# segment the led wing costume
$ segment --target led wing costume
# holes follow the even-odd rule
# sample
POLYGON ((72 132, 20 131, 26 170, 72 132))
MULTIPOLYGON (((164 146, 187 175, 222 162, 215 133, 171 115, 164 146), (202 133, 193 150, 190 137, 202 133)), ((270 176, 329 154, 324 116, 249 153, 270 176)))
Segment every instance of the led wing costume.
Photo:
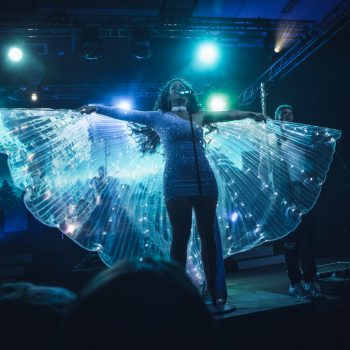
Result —
MULTIPOLYGON (((109 265, 122 258, 133 257, 141 258, 148 255, 168 257, 171 238, 171 231, 166 212, 164 200, 180 194, 190 194, 198 189, 193 184, 193 162, 186 163, 190 145, 187 140, 189 123, 170 113, 111 110, 101 108, 100 112, 112 114, 114 118, 97 114, 85 115, 69 110, 31 109, 0 109, 0 152, 8 154, 8 164, 14 183, 25 192, 24 200, 27 207, 37 219, 47 225, 59 228, 62 232, 87 249, 97 251, 103 260, 109 265), (158 132, 164 147, 158 152, 143 154, 139 150, 128 122, 147 124, 158 132)), ((252 120, 217 123, 218 132, 208 133, 203 144, 203 132, 201 127, 195 126, 196 146, 200 152, 200 161, 204 181, 203 188, 205 195, 218 191, 217 220, 222 240, 223 256, 228 256, 283 237, 296 228, 300 222, 303 214, 307 213, 315 204, 331 163, 336 143, 342 133, 337 130, 294 123, 272 121, 257 123, 252 120)), ((200 269, 199 238, 194 234, 189 245, 188 268, 196 274, 200 269)))

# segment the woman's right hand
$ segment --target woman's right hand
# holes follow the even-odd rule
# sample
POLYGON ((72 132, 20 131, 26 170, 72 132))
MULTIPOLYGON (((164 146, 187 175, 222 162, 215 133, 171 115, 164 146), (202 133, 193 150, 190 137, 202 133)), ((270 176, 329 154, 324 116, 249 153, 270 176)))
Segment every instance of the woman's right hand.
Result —
POLYGON ((85 105, 79 108, 78 109, 79 112, 86 114, 90 114, 94 112, 96 112, 98 106, 96 105, 85 105))

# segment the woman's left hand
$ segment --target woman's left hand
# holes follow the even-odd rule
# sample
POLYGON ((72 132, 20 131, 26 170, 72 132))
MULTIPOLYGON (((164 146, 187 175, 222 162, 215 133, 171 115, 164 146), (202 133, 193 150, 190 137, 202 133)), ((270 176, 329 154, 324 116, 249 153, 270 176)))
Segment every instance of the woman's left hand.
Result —
POLYGON ((90 114, 96 112, 97 108, 97 105, 85 105, 81 107, 76 111, 78 111, 85 114, 90 114))

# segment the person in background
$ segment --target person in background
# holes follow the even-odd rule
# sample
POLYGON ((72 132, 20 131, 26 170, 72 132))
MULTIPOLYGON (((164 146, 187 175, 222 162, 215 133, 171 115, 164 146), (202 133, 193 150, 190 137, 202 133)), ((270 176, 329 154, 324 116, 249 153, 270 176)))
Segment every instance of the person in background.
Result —
MULTIPOLYGON (((289 291, 289 295, 299 298, 319 299, 324 297, 316 285, 316 274, 317 272, 315 260, 315 246, 314 241, 315 231, 313 210, 303 217, 302 223, 295 231, 291 233, 285 238, 283 243, 285 259, 288 275, 290 282, 289 291), (302 273, 299 266, 301 264, 302 273)), ((275 120, 287 122, 294 122, 293 107, 284 103, 278 107, 275 112, 275 120)), ((293 152, 293 147, 287 144, 294 142, 286 138, 280 143, 281 151, 287 159, 293 159, 293 165, 305 160, 300 158, 305 156, 293 152), (296 159, 298 157, 301 159, 296 159)), ((299 167, 293 167, 288 170, 291 183, 291 189, 295 195, 298 195, 298 191, 302 191, 300 173, 294 169, 299 167)))

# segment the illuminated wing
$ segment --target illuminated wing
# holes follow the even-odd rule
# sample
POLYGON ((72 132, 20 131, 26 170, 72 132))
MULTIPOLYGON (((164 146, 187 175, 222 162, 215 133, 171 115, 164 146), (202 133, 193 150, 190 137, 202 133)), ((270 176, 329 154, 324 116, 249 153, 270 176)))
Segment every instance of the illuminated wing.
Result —
MULTIPOLYGON (((162 188, 163 156, 155 152, 142 156, 127 123, 98 115, 83 116, 79 113, 68 110, 32 109, 0 109, 0 152, 8 154, 8 163, 15 185, 25 191, 24 201, 27 207, 37 219, 47 225, 59 228, 62 232, 87 249, 98 251, 102 259, 110 265, 120 259, 132 257, 141 258, 148 255, 169 257, 171 234, 164 203, 162 188)), ((264 125, 249 120, 219 124, 219 132, 207 135, 207 154, 217 179, 219 190, 219 202, 217 214, 225 256, 252 248, 264 242, 274 240, 284 236, 295 229, 300 222, 301 216, 312 208, 326 178, 340 131, 293 123, 282 123, 270 121, 264 125)), ((192 235, 189 250, 188 268, 192 275, 200 280, 202 273, 198 235, 192 235)))
POLYGON ((110 118, 97 115, 83 116, 78 112, 67 110, 33 109, 0 109, 0 151, 8 155, 8 163, 15 185, 25 191, 24 201, 27 207, 36 218, 46 225, 59 228, 62 232, 87 249, 98 251, 102 259, 109 265, 122 258, 135 257, 141 258, 147 255, 168 256, 171 236, 167 223, 162 190, 163 156, 156 153, 144 156, 138 150, 127 123, 110 118))
POLYGON ((218 124, 218 132, 206 135, 207 149, 207 155, 216 177, 219 189, 219 201, 217 213, 225 256, 250 249, 265 242, 272 241, 285 236, 299 225, 302 215, 308 212, 315 204, 327 175, 336 145, 336 140, 340 138, 341 132, 337 130, 301 124, 274 121, 270 120, 266 123, 257 123, 251 120, 244 120, 218 124))

